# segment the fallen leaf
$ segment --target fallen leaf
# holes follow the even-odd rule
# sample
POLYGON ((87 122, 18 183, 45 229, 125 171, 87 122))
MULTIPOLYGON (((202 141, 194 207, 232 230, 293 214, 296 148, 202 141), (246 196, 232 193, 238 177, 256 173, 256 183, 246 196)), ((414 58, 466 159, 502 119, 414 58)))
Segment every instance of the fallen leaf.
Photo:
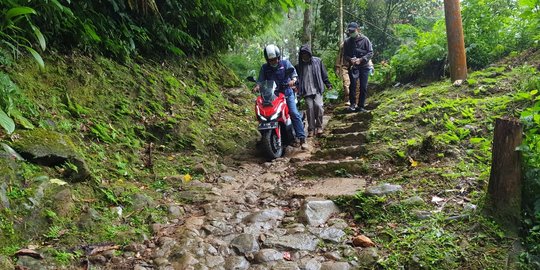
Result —
POLYGON ((433 196, 431 200, 431 202, 438 203, 442 201, 444 201, 444 199, 442 198, 437 196, 433 196))
POLYGON ((412 157, 409 157, 409 161, 410 161, 412 167, 417 167, 419 163, 411 158, 412 157))
POLYGON ((185 174, 183 177, 183 182, 185 183, 189 183, 192 179, 191 175, 189 174, 185 174))
POLYGON ((120 246, 116 245, 107 245, 103 246, 99 246, 95 247, 90 251, 88 255, 91 256, 95 255, 108 250, 116 250, 120 248, 120 246))
POLYGON ((38 259, 44 259, 44 258, 41 254, 34 250, 30 249, 20 249, 13 255, 18 256, 29 256, 38 259))
POLYGON ((289 261, 291 261, 291 256, 290 252, 285 251, 284 253, 283 251, 283 259, 289 261))
POLYGON ((53 178, 54 179, 50 179, 50 183, 56 184, 62 186, 62 185, 66 185, 68 183, 59 179, 53 178))

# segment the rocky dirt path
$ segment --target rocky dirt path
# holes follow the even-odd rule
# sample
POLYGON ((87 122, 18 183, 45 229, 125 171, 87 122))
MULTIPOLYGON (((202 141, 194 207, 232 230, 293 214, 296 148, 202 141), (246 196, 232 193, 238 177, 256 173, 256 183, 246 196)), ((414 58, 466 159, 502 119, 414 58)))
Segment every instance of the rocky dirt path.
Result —
MULTIPOLYGON (((363 113, 341 114, 336 110, 332 116, 327 118, 324 137, 308 139, 311 148, 308 152, 290 148, 286 156, 271 162, 261 162, 247 161, 236 167, 230 167, 227 171, 204 183, 194 181, 189 184, 208 190, 204 204, 184 208, 185 215, 166 224, 156 224, 152 226, 153 236, 142 243, 135 243, 120 248, 121 252, 106 250, 94 254, 88 257, 86 269, 133 269, 137 270, 162 269, 289 269, 327 270, 358 269, 372 266, 378 258, 377 250, 370 242, 356 236, 350 224, 331 199, 341 195, 352 195, 366 187, 366 180, 361 176, 366 170, 361 157, 365 154, 365 133, 372 115, 363 113)), ((169 211, 178 211, 171 207, 169 211)))
POLYGON ((324 137, 309 139, 310 151, 289 148, 286 157, 267 163, 246 162, 236 168, 232 168, 213 179, 214 183, 191 183, 211 190, 204 205, 184 209, 189 217, 170 224, 153 224, 154 236, 143 243, 126 246, 123 255, 115 256, 111 252, 96 255, 88 261, 97 269, 314 269, 355 269, 371 265, 376 260, 377 252, 375 248, 366 248, 370 243, 353 242, 352 230, 335 205, 330 199, 342 195, 353 195, 357 190, 365 188, 366 182, 360 175, 366 170, 361 157, 365 152, 363 145, 366 140, 365 134, 371 114, 338 114, 328 117, 324 137))

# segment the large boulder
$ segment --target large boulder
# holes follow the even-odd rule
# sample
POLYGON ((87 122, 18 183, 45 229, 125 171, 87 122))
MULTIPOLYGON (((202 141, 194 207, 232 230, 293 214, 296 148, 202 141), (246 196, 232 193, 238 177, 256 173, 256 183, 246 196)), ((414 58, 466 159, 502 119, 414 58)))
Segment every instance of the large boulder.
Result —
POLYGON ((31 130, 26 130, 18 131, 16 135, 12 136, 13 140, 11 145, 20 155, 29 161, 46 166, 61 166, 65 168, 64 172, 66 178, 76 182, 85 180, 89 178, 90 172, 86 163, 82 157, 77 153, 75 145, 70 138, 66 135, 55 132, 42 129, 35 129, 31 130))

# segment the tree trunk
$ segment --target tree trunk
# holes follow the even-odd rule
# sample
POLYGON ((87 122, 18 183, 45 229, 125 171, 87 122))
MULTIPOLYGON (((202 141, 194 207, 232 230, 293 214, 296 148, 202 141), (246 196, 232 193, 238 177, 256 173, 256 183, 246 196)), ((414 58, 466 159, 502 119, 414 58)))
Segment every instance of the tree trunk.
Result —
POLYGON ((339 18, 340 22, 339 31, 338 33, 340 38, 339 41, 339 45, 340 47, 342 43, 343 45, 344 39, 344 29, 343 12, 343 0, 340 0, 339 13, 339 18))
POLYGON ((302 44, 307 44, 311 46, 311 24, 312 26, 311 19, 311 12, 312 8, 311 4, 311 0, 305 0, 306 8, 304 12, 303 28, 303 32, 301 40, 302 44))
POLYGON ((520 221, 521 209, 521 158, 520 153, 515 149, 522 143, 522 126, 517 119, 496 119, 493 144, 492 157, 492 164, 488 188, 489 200, 491 209, 497 218, 505 225, 515 230, 520 221))
POLYGON ((466 54, 464 44, 464 40, 460 7, 460 3, 459 0, 444 0, 445 17, 448 46, 448 55, 450 70, 450 74, 452 82, 459 80, 465 80, 467 77, 467 71, 466 54))

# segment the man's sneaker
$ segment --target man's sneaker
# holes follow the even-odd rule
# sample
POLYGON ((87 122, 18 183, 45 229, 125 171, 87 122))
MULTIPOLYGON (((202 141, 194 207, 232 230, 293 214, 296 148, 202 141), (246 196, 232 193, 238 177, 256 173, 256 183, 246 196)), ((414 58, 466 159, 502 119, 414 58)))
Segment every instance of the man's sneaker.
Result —
POLYGON ((366 108, 360 108, 356 111, 363 113, 368 113, 371 111, 364 109, 366 108))
POLYGON ((323 129, 321 128, 317 128, 316 131, 316 135, 322 135, 323 133, 323 129))
POLYGON ((349 112, 355 112, 356 110, 356 106, 353 104, 349 106, 347 110, 349 112))
POLYGON ((314 133, 314 131, 310 130, 312 131, 308 131, 307 137, 313 137, 314 133))
POLYGON ((302 150, 304 150, 308 149, 308 144, 307 146, 306 139, 304 138, 300 138, 300 146, 302 150))

